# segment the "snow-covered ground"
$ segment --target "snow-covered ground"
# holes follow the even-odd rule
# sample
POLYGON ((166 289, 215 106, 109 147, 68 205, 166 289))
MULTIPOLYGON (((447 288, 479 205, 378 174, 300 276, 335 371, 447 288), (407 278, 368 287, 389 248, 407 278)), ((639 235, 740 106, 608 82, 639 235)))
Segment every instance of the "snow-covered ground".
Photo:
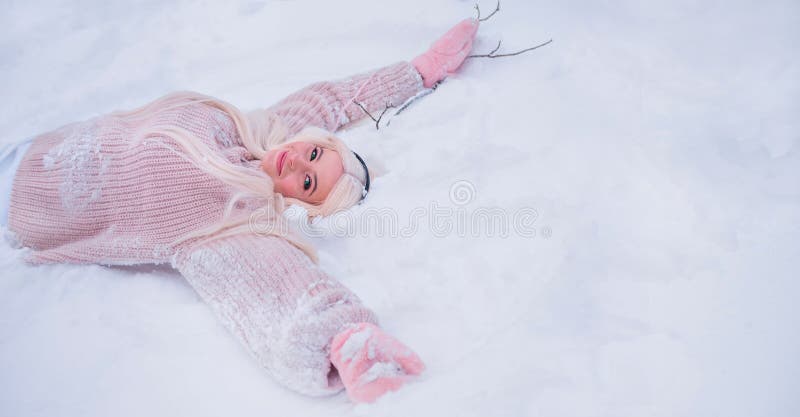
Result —
MULTIPOLYGON (((796 1, 503 1, 501 12, 481 28, 476 50, 489 51, 500 38, 506 52, 554 39, 553 43, 529 54, 506 59, 469 61, 461 72, 378 131, 368 122, 342 134, 357 150, 383 161, 387 170, 356 214, 391 208, 405 227, 414 211, 436 206, 473 219, 478 209, 496 208, 510 219, 516 213, 538 213, 535 221, 503 238, 489 233, 443 233, 424 224, 406 237, 364 232, 350 238, 319 238, 322 264, 377 312, 387 330, 415 349, 429 366, 423 378, 373 405, 352 405, 344 395, 318 399, 291 393, 273 382, 222 327, 182 277, 167 267, 25 266, 14 249, 0 244, 0 416, 282 415, 293 416, 795 416, 800 414, 800 320, 796 306, 800 231, 800 4, 796 1)), ((473 13, 471 1, 244 1, 5 1, 0 2, 0 144, 113 110, 137 106, 172 90, 196 90, 248 108, 267 105, 310 82, 341 77, 415 56, 455 22, 473 13)), ((485 14, 495 3, 481 2, 485 14)))

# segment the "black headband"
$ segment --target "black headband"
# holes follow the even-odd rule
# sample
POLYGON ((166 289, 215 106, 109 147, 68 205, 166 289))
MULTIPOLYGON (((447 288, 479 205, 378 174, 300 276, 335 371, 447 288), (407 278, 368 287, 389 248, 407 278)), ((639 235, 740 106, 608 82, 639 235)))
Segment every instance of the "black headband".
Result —
POLYGON ((364 188, 361 199, 362 200, 365 198, 369 190, 370 186, 370 177, 369 172, 367 166, 364 161, 357 153, 353 151, 353 153, 358 160, 362 165, 365 171, 366 175, 366 180, 364 188))

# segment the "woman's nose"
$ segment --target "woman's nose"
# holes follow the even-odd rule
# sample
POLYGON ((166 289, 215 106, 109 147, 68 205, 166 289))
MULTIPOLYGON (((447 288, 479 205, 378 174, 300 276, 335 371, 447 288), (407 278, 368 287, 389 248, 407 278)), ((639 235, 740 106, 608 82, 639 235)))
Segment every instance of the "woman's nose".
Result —
POLYGON ((304 159, 297 153, 293 152, 289 155, 287 155, 288 165, 291 170, 302 169, 304 168, 304 159))

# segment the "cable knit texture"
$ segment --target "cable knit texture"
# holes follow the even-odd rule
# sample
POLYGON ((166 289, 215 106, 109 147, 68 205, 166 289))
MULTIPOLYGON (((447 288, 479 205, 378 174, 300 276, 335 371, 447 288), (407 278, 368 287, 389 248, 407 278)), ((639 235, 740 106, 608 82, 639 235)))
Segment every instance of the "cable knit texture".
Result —
MULTIPOLYGON (((306 394, 320 395, 340 390, 342 386, 328 359, 331 339, 348 324, 363 322, 376 323, 375 317, 349 291, 318 269, 304 254, 281 238, 252 235, 242 235, 198 243, 191 241, 174 248, 169 244, 187 233, 219 223, 228 200, 237 191, 196 167, 186 158, 178 144, 168 137, 149 136, 140 141, 133 140, 142 129, 163 126, 184 128, 231 162, 260 172, 259 163, 244 147, 232 121, 223 111, 200 103, 162 112, 142 124, 131 124, 112 114, 69 125, 36 137, 25 155, 14 178, 8 223, 15 245, 31 248, 24 256, 27 263, 96 263, 110 265, 169 262, 180 271, 236 337, 282 384, 306 394)), ((334 131, 364 117, 363 111, 352 103, 357 100, 371 111, 382 109, 388 102, 399 104, 423 89, 421 77, 410 63, 400 63, 336 82, 316 83, 290 96, 268 109, 278 115, 290 128, 290 136, 309 125, 334 131)), ((247 214, 260 202, 245 200, 235 207, 234 214, 247 214)))

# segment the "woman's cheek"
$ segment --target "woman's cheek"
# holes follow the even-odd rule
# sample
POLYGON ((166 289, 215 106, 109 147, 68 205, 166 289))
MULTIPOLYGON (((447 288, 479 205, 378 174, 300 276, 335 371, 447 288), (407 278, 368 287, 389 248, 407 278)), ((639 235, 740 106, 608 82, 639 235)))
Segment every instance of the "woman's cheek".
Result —
POLYGON ((289 197, 293 197, 295 193, 290 183, 287 179, 283 179, 280 183, 280 187, 279 188, 282 195, 289 197))
POLYGON ((284 182, 280 180, 274 182, 274 187, 275 191, 284 195, 286 195, 286 191, 284 182))

